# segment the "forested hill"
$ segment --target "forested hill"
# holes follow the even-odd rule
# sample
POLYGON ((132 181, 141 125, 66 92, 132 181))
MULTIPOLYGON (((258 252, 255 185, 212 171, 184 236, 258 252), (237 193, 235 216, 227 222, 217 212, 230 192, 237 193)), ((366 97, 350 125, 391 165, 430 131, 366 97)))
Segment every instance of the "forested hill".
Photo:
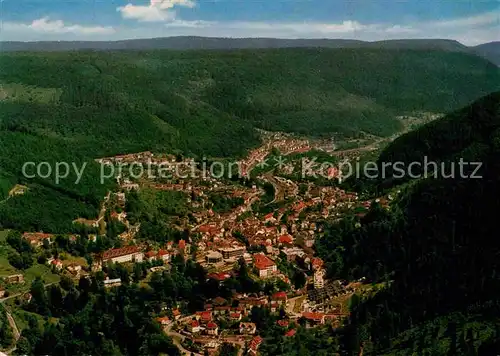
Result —
POLYGON ((362 49, 276 49, 272 50, 206 51, 175 52, 171 51, 27 53, 4 53, 0 55, 0 202, 15 183, 34 184, 26 195, 0 203, 0 224, 24 230, 65 231, 71 227, 70 221, 77 216, 90 217, 96 213, 98 204, 107 189, 98 183, 97 167, 90 162, 81 184, 75 185, 71 179, 57 185, 50 178, 27 181, 21 176, 21 167, 27 161, 61 161, 81 163, 103 156, 148 150, 220 157, 239 157, 260 143, 255 128, 293 132, 308 135, 356 134, 361 131, 379 136, 390 136, 401 128, 397 115, 413 111, 447 112, 468 104, 477 98, 500 88, 500 69, 484 59, 464 53, 433 51, 362 49), (39 206, 46 206, 46 212, 40 211, 39 206))
POLYGON ((500 243, 496 223, 500 202, 500 93, 495 93, 476 102, 471 106, 456 112, 415 132, 402 137, 383 153, 384 160, 401 159, 407 163, 427 156, 446 163, 446 175, 450 174, 452 164, 457 166, 461 158, 466 162, 482 162, 481 168, 476 174, 482 178, 470 177, 474 168, 465 168, 464 179, 456 168, 455 178, 437 177, 417 180, 404 187, 397 203, 387 212, 375 205, 367 216, 361 220, 361 227, 355 225, 355 221, 346 221, 340 225, 333 225, 325 238, 321 239, 318 249, 327 261, 331 274, 352 278, 365 276, 374 281, 392 281, 389 288, 372 299, 364 301, 355 308, 346 342, 353 347, 353 355, 364 344, 364 355, 495 355, 500 348, 500 298, 497 291, 500 287, 500 243), (334 247, 340 244, 344 247, 342 251, 334 247))
POLYGON ((191 50, 209 49, 216 50, 241 49, 298 48, 363 48, 441 50, 461 52, 466 52, 469 48, 455 40, 437 39, 410 39, 375 41, 371 42, 356 40, 334 39, 291 39, 269 38, 225 38, 190 36, 175 36, 171 37, 109 41, 46 41, 24 42, 8 41, 0 42, 0 50, 5 51, 56 51, 79 50, 153 50, 158 49, 191 50))

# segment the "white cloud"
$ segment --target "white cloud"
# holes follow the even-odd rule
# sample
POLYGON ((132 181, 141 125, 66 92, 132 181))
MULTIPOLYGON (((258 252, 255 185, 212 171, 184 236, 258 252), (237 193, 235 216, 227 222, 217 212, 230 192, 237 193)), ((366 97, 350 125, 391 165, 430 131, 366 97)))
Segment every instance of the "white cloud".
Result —
POLYGON ((448 20, 438 21, 429 22, 425 23, 426 26, 440 28, 447 28, 465 27, 477 27, 482 26, 493 25, 500 26, 500 11, 493 11, 473 16, 467 17, 448 20))
POLYGON ((484 14, 450 20, 408 23, 404 24, 389 24, 377 23, 369 24, 348 20, 336 23, 304 22, 267 22, 245 21, 222 22, 204 21, 189 21, 175 20, 165 24, 166 31, 162 31, 162 36, 177 35, 195 35, 225 37, 268 37, 291 38, 329 38, 352 39, 371 41, 390 39, 412 38, 449 39, 457 40, 467 45, 473 45, 496 40, 500 37, 500 25, 499 20, 500 12, 490 12, 484 14))
POLYGON ((73 25, 66 24, 61 20, 50 20, 47 16, 33 21, 27 24, 23 23, 7 22, 2 22, 2 36, 6 33, 8 34, 13 32, 21 35, 32 34, 36 34, 40 35, 47 34, 57 35, 64 34, 89 35, 110 35, 115 33, 115 29, 113 27, 93 26, 85 26, 77 24, 71 24, 73 25))
POLYGON ((143 22, 154 22, 171 21, 175 19, 176 15, 175 11, 171 10, 176 6, 188 7, 191 8, 195 6, 195 2, 191 0, 150 0, 150 4, 146 6, 137 6, 130 3, 125 6, 119 7, 116 10, 121 13, 122 17, 126 19, 132 19, 143 22))

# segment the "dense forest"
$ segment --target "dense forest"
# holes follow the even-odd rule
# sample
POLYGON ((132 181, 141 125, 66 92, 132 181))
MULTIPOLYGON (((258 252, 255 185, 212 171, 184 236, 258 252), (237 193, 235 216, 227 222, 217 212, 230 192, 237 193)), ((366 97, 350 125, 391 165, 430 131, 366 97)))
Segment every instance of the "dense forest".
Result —
POLYGON ((500 88, 500 70, 486 60, 469 54, 432 51, 357 49, 275 49, 271 50, 202 51, 76 52, 42 53, 3 53, 0 58, 0 223, 3 227, 54 232, 71 231, 70 221, 77 217, 95 217, 101 200, 111 183, 100 184, 98 167, 92 159, 109 155, 147 150, 213 157, 239 157, 261 142, 255 128, 293 132, 309 135, 354 135, 363 132, 381 136, 390 136, 402 127, 396 116, 410 111, 448 112, 500 88), (48 162, 53 168, 56 162, 74 163, 78 167, 88 163, 81 181, 75 185, 75 172, 57 184, 52 177, 26 180, 21 171, 24 163, 29 162, 48 162), (6 200, 9 191, 15 183, 33 184, 24 196, 6 200), (47 214, 29 211, 45 205, 47 214))
MULTIPOLYGON (((495 93, 438 121, 400 138, 382 153, 380 160, 421 161, 426 155, 446 165, 447 171, 462 158, 468 162, 481 162, 480 179, 436 176, 409 182, 399 187, 401 193, 389 212, 374 203, 369 213, 360 220, 355 217, 327 227, 327 235, 317 243, 318 252, 327 261, 328 271, 331 276, 347 278, 365 277, 372 281, 385 282, 388 287, 371 299, 362 301, 354 310, 345 338, 352 355, 356 355, 362 345, 367 355, 494 355, 500 348, 500 328, 498 291, 500 286, 499 265, 500 243, 495 222, 499 207, 500 151, 500 93, 495 93)), ((470 168, 465 168, 465 173, 471 173, 470 168)), ((390 181, 391 185, 402 182, 390 181)))

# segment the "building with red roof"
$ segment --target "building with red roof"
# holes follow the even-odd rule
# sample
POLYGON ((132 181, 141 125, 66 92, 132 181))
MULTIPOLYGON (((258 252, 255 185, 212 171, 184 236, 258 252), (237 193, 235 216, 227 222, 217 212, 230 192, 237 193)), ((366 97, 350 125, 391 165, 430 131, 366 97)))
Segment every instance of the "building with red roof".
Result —
POLYGON ((25 233, 24 232, 23 237, 25 239, 32 245, 39 247, 43 245, 43 241, 46 240, 51 244, 53 242, 52 239, 54 236, 53 234, 39 233, 25 233))
POLYGON ((277 272, 277 267, 274 261, 273 261, 268 257, 262 253, 258 253, 253 255, 254 261, 254 267, 257 271, 260 278, 267 278, 272 276, 276 274, 277 272))
POLYGON ((311 265, 313 270, 317 270, 323 267, 324 263, 323 260, 317 257, 316 257, 311 260, 311 265))
POLYGON ((102 255, 102 261, 105 262, 121 263, 128 262, 143 262, 144 253, 140 251, 139 247, 135 246, 129 246, 121 248, 108 250, 102 255))
POLYGON ((257 355, 257 352, 259 347, 262 343, 263 341, 262 337, 258 336, 255 336, 251 341, 249 344, 249 348, 248 353, 252 355, 257 355))
POLYGON ((212 312, 208 311, 201 311, 203 312, 198 312, 196 313, 199 318, 199 320, 203 323, 207 323, 212 321, 212 312))
POLYGON ((278 320, 277 323, 280 327, 288 327, 289 325, 289 321, 287 320, 278 320))
POLYGON ((325 318, 325 314, 321 313, 309 312, 304 312, 302 315, 303 318, 305 318, 309 325, 317 325, 324 324, 325 318))
POLYGON ((168 317, 164 316, 166 317, 160 317, 156 319, 162 326, 166 326, 170 324, 171 322, 171 321, 168 317))
POLYGON ((286 337, 292 337, 296 334, 296 330, 294 329, 292 329, 287 332, 285 334, 286 337))
POLYGON ((188 331, 192 333, 196 333, 200 332, 201 328, 200 327, 200 323, 196 320, 192 320, 187 326, 188 331))
POLYGON ((214 336, 218 335, 218 326, 217 324, 213 322, 209 322, 206 327, 207 333, 210 335, 214 335, 214 336))
POLYGON ((278 242, 281 244, 292 244, 293 242, 293 237, 287 234, 286 234, 284 235, 283 235, 278 238, 278 242))
POLYGON ((271 297, 271 300, 281 302, 286 302, 287 300, 287 296, 286 292, 281 291, 281 292, 274 293, 271 297))

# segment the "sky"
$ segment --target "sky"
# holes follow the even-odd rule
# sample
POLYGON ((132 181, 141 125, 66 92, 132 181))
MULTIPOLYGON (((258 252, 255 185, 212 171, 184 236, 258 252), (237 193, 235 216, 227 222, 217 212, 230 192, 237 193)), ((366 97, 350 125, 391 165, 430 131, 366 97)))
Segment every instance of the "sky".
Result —
POLYGON ((409 38, 439 38, 456 40, 466 45, 473 45, 500 40, 500 0, 253 0, 0 0, 0 41, 76 40, 114 40, 188 35, 218 37, 332 38, 355 39, 368 41, 409 38))

